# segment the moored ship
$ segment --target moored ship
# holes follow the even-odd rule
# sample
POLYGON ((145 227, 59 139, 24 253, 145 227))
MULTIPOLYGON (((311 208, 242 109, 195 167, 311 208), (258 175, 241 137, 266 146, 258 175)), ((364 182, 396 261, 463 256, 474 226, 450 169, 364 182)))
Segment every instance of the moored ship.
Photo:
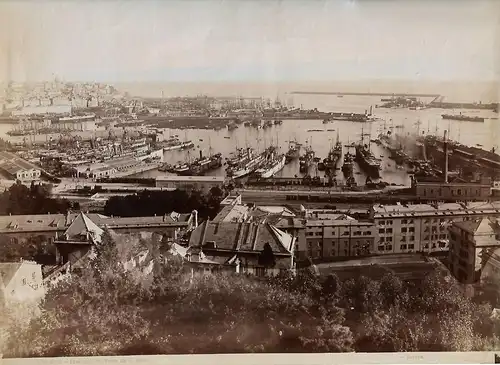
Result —
POLYGON ((236 163, 231 163, 226 170, 228 176, 234 179, 243 177, 255 171, 265 162, 267 154, 267 150, 260 154, 256 155, 253 154, 253 150, 251 148, 247 148, 246 155, 243 159, 239 158, 240 162, 236 163))
POLYGON ((278 154, 278 149, 271 147, 268 154, 267 159, 261 167, 254 172, 261 178, 270 178, 278 172, 282 170, 285 165, 285 161, 286 159, 284 154, 278 154))
POLYGON ((337 131, 337 138, 336 143, 334 147, 330 149, 328 156, 323 161, 324 166, 326 171, 331 173, 332 172, 336 169, 337 164, 340 159, 342 155, 342 145, 339 138, 339 134, 337 131))
POLYGON ((353 176, 353 157, 348 151, 344 156, 344 161, 342 167, 343 168, 341 168, 345 178, 348 178, 353 176))
POLYGON ((182 149, 187 149, 192 148, 194 147, 194 143, 190 140, 186 141, 181 141, 180 139, 176 138, 170 138, 162 143, 162 146, 164 151, 168 151, 182 149))
POLYGON ((356 151, 356 155, 355 159, 358 164, 363 171, 372 179, 376 179, 380 178, 380 160, 376 158, 372 153, 367 145, 361 143, 355 146, 356 151))
POLYGON ((285 163, 287 164, 300 157, 300 145, 296 143, 298 142, 291 141, 289 144, 289 148, 285 156, 285 163))
POLYGON ((309 168, 313 161, 315 154, 315 153, 311 148, 310 146, 307 146, 304 155, 299 157, 299 171, 302 173, 308 173, 309 168))
POLYGON ((464 115, 460 113, 459 115, 442 114, 442 118, 448 120, 466 121, 475 122, 484 122, 485 118, 481 117, 474 116, 470 116, 464 115))

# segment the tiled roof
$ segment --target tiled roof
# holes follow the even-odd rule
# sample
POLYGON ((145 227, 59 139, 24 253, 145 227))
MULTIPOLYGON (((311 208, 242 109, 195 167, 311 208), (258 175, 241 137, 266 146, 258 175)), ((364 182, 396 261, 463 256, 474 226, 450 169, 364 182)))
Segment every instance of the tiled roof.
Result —
POLYGON ((95 242, 99 242, 104 231, 99 227, 88 217, 84 213, 80 213, 76 219, 72 221, 72 222, 67 229, 64 234, 69 239, 76 238, 80 238, 83 236, 91 237, 95 242))
POLYGON ((500 233, 500 227, 498 221, 495 219, 485 218, 472 221, 467 221, 459 222, 455 223, 455 225, 473 235, 474 242, 476 247, 491 246, 500 246, 500 240, 498 240, 498 236, 500 233))
POLYGON ((274 253, 290 253, 290 240, 293 240, 292 236, 269 224, 241 223, 216 223, 206 221, 193 232, 190 239, 190 246, 202 246, 208 242, 215 242, 217 249, 223 250, 246 251, 262 251, 266 243, 269 243, 274 253))
POLYGON ((53 231, 62 230, 66 227, 65 222, 66 218, 64 214, 41 214, 39 215, 22 215, 4 216, 0 216, 0 232, 6 233, 16 231, 32 232, 41 231, 53 231))

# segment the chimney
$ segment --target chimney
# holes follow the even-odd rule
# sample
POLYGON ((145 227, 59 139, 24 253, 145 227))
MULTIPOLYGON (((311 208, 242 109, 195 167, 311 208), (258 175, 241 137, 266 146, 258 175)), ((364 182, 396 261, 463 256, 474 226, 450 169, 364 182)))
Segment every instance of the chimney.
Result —
POLYGON ((444 165, 444 171, 443 169, 444 177, 444 183, 448 183, 448 147, 447 134, 447 130, 445 130, 444 133, 443 148, 445 156, 444 165))
POLYGON ((197 210, 193 210, 192 213, 192 214, 194 218, 194 226, 195 228, 198 227, 198 214, 197 210))
POLYGON ((164 214, 163 217, 163 222, 167 221, 166 220, 166 214, 164 214))
POLYGON ((200 159, 200 161, 203 157, 202 150, 199 151, 200 159))

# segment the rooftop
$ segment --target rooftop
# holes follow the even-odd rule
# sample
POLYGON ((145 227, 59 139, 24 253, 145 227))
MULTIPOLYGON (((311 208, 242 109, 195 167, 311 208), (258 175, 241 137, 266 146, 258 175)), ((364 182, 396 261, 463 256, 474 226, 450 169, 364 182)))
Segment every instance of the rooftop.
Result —
POLYGON ((270 224, 238 223, 217 223, 206 221, 192 232, 189 244, 192 247, 201 247, 210 242, 214 242, 216 246, 215 250, 242 251, 262 251, 266 243, 269 243, 274 253, 278 253, 289 254, 293 248, 292 245, 293 237, 270 224))
POLYGON ((421 216, 431 216, 461 214, 486 213, 500 213, 500 201, 484 202, 468 202, 467 204, 453 203, 441 203, 434 206, 429 204, 415 204, 403 205, 399 204, 393 205, 373 205, 373 211, 375 218, 388 218, 402 216, 412 217, 421 216))

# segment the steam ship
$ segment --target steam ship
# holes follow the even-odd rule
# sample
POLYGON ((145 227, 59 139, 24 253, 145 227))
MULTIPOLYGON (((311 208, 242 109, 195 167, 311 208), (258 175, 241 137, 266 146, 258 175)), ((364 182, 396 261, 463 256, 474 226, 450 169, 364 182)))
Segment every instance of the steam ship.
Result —
POLYGON ((466 121, 475 122, 484 122, 485 118, 481 117, 473 116, 467 116, 460 113, 459 115, 442 114, 442 118, 448 120, 466 121))
POLYGON ((162 146, 164 151, 168 151, 182 149, 187 149, 192 148, 194 147, 194 143, 190 140, 186 141, 182 141, 177 138, 170 138, 162 143, 162 146))
POLYGON ((326 171, 331 172, 335 170, 338 162, 342 155, 342 145, 339 139, 339 135, 337 131, 337 138, 335 146, 331 149, 329 153, 327 158, 325 158, 323 162, 326 171))
POLYGON ((286 158, 284 154, 277 154, 278 149, 274 147, 270 147, 267 159, 261 168, 258 169, 254 172, 261 178, 270 178, 278 172, 282 170, 285 165, 286 158))
POLYGON ((391 132, 389 131, 388 130, 387 134, 380 134, 379 137, 380 144, 384 147, 389 150, 391 159, 394 160, 397 165, 403 165, 406 159, 406 156, 401 147, 395 147, 396 142, 391 136, 391 132))
POLYGON ((315 153, 312 149, 308 146, 304 155, 299 157, 299 171, 302 173, 308 173, 309 168, 314 159, 315 153))
POLYGON ((246 156, 239 156, 237 160, 240 162, 234 163, 234 160, 233 160, 226 170, 228 176, 234 179, 243 177, 255 171, 265 162, 268 151, 267 150, 260 154, 256 155, 253 154, 253 150, 249 147, 246 152, 246 156))
POLYGON ((346 179, 353 176, 353 157, 348 151, 344 156, 344 161, 342 167, 342 171, 346 179))
POLYGON ((355 146, 356 151, 356 155, 355 159, 358 164, 363 171, 372 179, 376 179, 380 178, 380 160, 376 158, 372 153, 367 145, 361 143, 355 146))
POLYGON ((290 142, 289 144, 289 148, 285 156, 285 163, 287 164, 300 157, 300 145, 295 142, 290 142))

